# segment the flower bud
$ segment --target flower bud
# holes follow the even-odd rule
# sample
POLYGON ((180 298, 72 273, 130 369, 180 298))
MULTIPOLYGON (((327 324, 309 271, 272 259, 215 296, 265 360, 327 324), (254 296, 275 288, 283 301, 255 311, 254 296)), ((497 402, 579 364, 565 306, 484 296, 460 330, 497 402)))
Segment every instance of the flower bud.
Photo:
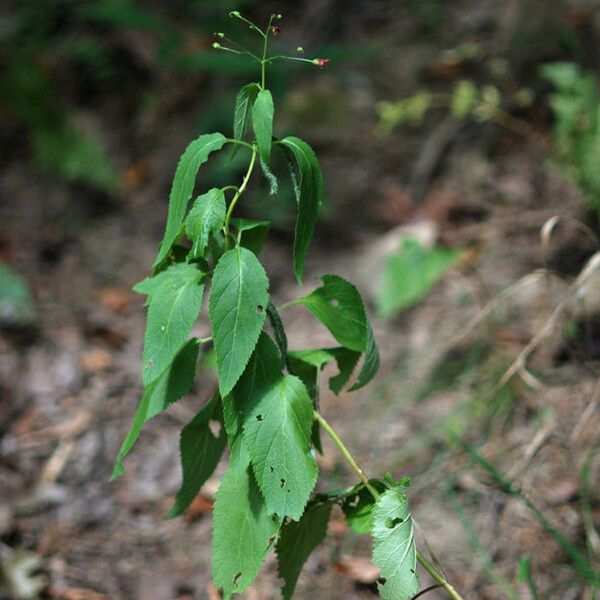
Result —
POLYGON ((271 32, 274 37, 278 37, 281 33, 281 29, 278 27, 272 26, 271 28, 271 32))
POLYGON ((230 17, 239 17, 241 16, 239 11, 231 11, 229 14, 230 17))
POLYGON ((299 46, 298 48, 297 46, 296 52, 303 54, 304 53, 304 49, 303 48, 299 46))
POLYGON ((325 66, 329 61, 330 63, 330 59, 318 58, 316 58, 312 60, 312 63, 320 67, 321 67, 325 66))
POLYGON ((223 39, 225 36, 226 35, 222 32, 217 32, 219 33, 215 33, 214 35, 219 38, 223 39))
POLYGON ((218 49, 222 48, 221 44, 217 43, 219 42, 214 42, 212 45, 213 48, 218 49))
POLYGON ((279 21, 280 20, 282 19, 282 15, 281 14, 277 14, 276 17, 279 21))

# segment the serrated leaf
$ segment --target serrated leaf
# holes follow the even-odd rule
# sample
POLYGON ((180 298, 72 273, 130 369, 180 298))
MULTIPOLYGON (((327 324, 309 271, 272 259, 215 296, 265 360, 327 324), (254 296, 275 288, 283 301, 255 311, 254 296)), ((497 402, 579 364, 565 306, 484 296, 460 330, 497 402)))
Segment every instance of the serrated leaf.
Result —
POLYGON ((299 522, 290 522, 283 525, 276 549, 279 566, 279 575, 285 582, 282 593, 284 599, 289 600, 292 596, 300 573, 304 564, 314 549, 322 543, 326 535, 329 518, 332 506, 331 502, 315 502, 309 504, 299 522))
POLYGON ((267 314, 281 358, 284 364, 289 370, 288 357, 288 344, 287 337, 282 320, 277 309, 273 303, 269 302, 267 309, 267 314))
POLYGON ((373 563, 381 568, 381 576, 378 582, 378 589, 382 600, 410 600, 419 590, 419 579, 417 571, 417 563, 416 550, 413 535, 413 525, 406 495, 400 491, 406 488, 388 490, 380 496, 372 512, 373 524, 372 530, 373 546, 373 563))
POLYGON ((245 411, 249 410, 252 405, 252 398, 258 399, 264 391, 275 385, 282 376, 283 363, 273 342, 263 330, 260 335, 259 339, 248 363, 243 373, 231 394, 223 398, 225 427, 230 438, 234 438, 240 433, 245 411))
POLYGON ((144 341, 142 378, 145 387, 155 381, 172 361, 185 343, 200 311, 203 295, 205 274, 192 265, 185 263, 178 263, 165 271, 158 286, 151 293, 144 341))
POLYGON ((418 240, 409 238, 403 241, 402 250, 388 258, 385 266, 377 299, 378 311, 381 316, 390 317, 414 305, 426 295, 429 291, 441 278, 461 257, 461 251, 456 249, 447 249, 439 247, 430 249, 424 248, 418 240))
POLYGON ((252 108, 252 122, 257 144, 259 157, 269 166, 273 132, 273 127, 274 107, 272 97, 269 90, 263 89, 257 95, 252 108))
POLYGON ((224 429, 222 411, 218 394, 215 394, 191 422, 183 428, 180 438, 180 451, 183 475, 182 484, 173 505, 169 511, 168 518, 177 517, 185 511, 199 492, 202 486, 215 470, 225 447, 227 437, 224 429), (218 425, 219 430, 216 436, 211 427, 211 421, 218 425))
POLYGON ((344 279, 336 275, 323 275, 321 278, 325 284, 308 295, 300 298, 296 302, 303 304, 317 319, 327 327, 333 336, 342 346, 361 353, 366 349, 368 332, 366 312, 360 295, 356 287, 344 279))
POLYGON ((192 196, 196 177, 199 167, 208 160, 210 153, 220 149, 226 143, 226 139, 221 133, 214 133, 200 136, 189 144, 179 161, 173 181, 169 198, 169 204, 166 229, 158 253, 152 268, 157 268, 167 256, 173 244, 181 234, 182 227, 188 203, 192 196))
POLYGON ((211 565, 214 583, 224 590, 226 597, 231 594, 244 592, 254 579, 276 538, 281 523, 267 508, 246 460, 238 460, 235 466, 231 465, 223 477, 213 509, 213 531, 211 565))
POLYGON ((266 317, 266 308, 269 301, 268 287, 269 283, 264 269, 254 254, 246 248, 238 247, 223 254, 214 271, 209 302, 209 317, 211 322, 216 355, 219 389, 223 398, 229 393, 240 378, 255 347, 266 317))
POLYGON ((250 456, 257 481, 269 510, 282 517, 287 516, 297 521, 302 514, 317 478, 317 465, 310 451, 310 441, 313 419, 313 406, 302 380, 289 375, 279 379, 276 384, 250 396, 248 408, 244 412, 243 436, 250 456))
POLYGON ((297 214, 293 252, 294 268, 297 280, 301 284, 304 263, 309 245, 312 239, 322 200, 323 192, 323 178, 317 158, 311 147, 305 141, 293 136, 289 136, 280 141, 281 146, 294 157, 294 161, 288 156, 297 204, 297 214))
MULTIPOLYGON (((234 139, 243 140, 247 122, 254 101, 260 89, 259 85, 256 83, 250 83, 241 88, 236 97, 236 101, 234 114, 233 131, 234 139)), ((239 147, 234 144, 234 151, 239 147)))
POLYGON ((162 373, 158 379, 145 389, 135 414, 129 431, 120 449, 116 458, 111 480, 116 479, 124 473, 122 462, 133 447, 138 438, 144 424, 165 409, 189 392, 192 386, 195 375, 199 344, 197 339, 191 339, 179 352, 169 367, 162 373))
POLYGON ((269 195, 274 195, 278 193, 279 187, 278 179, 261 157, 259 162, 263 173, 269 184, 269 195))
POLYGON ((240 241, 240 245, 251 250, 257 257, 263 247, 271 225, 269 221, 260 220, 238 219, 231 219, 231 224, 237 229, 240 241))
POLYGON ((224 224, 226 213, 226 206, 224 194, 222 190, 217 188, 213 188, 206 193, 200 196, 196 199, 185 221, 186 234, 192 243, 192 248, 190 252, 190 258, 205 258, 206 252, 210 238, 218 232, 224 224))

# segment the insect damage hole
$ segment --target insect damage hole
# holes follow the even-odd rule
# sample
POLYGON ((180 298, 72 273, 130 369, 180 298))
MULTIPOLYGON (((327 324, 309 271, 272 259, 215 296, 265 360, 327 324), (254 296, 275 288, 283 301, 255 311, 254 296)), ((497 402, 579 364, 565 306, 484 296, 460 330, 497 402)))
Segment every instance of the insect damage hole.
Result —
POLYGON ((242 575, 242 572, 239 572, 234 576, 233 581, 233 586, 236 586, 238 582, 242 575))
POLYGON ((256 416, 256 420, 260 422, 263 421, 263 416, 261 414, 257 414, 256 416))
POLYGON ((280 479, 280 486, 282 489, 285 485, 285 479, 281 478, 283 479, 280 479))
POLYGON ((262 305, 258 305, 256 309, 259 314, 263 312, 264 308, 262 305))
POLYGON ((377 583, 381 585, 385 585, 386 581, 387 583, 387 578, 383 576, 381 576, 377 579, 377 583))
POLYGON ((331 306, 336 309, 340 307, 340 301, 336 298, 332 298, 330 302, 331 306))
POLYGON ((397 517, 393 519, 387 519, 385 523, 385 526, 389 529, 393 529, 398 525, 403 523, 404 519, 400 517, 397 517))

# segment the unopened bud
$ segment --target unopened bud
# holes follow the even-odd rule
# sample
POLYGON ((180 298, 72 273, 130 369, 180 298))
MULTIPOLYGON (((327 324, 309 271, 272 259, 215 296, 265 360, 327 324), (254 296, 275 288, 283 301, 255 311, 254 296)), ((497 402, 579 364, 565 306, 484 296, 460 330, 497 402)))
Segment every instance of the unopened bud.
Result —
POLYGON ((276 17, 279 21, 280 20, 282 19, 282 15, 281 14, 277 14, 276 17))
POLYGON ((304 53, 304 49, 303 48, 299 46, 298 48, 297 46, 296 52, 303 54, 304 53))
POLYGON ((223 39, 225 36, 226 35, 222 32, 217 32, 219 33, 215 33, 214 35, 219 38, 223 39))
POLYGON ((281 33, 281 29, 278 27, 271 26, 271 32, 273 36, 278 37, 281 33))
POLYGON ((330 59, 318 58, 316 58, 312 60, 312 63, 320 67, 321 67, 325 66, 329 61, 330 63, 330 59))
POLYGON ((231 11, 229 14, 230 17, 239 17, 241 16, 239 11, 231 11))
POLYGON ((217 43, 219 42, 214 42, 212 45, 213 48, 218 49, 222 48, 221 44, 217 43))

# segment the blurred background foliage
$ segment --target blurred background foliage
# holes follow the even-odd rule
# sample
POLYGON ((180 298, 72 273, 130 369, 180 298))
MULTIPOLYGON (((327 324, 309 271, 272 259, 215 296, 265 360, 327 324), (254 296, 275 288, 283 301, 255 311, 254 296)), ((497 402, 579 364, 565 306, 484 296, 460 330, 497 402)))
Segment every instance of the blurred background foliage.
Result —
MULTIPOLYGON (((248 31, 226 15, 234 8, 263 23, 271 12, 284 13, 276 49, 331 59, 325 68, 275 62, 268 76, 276 107, 276 133, 300 135, 316 149, 325 174, 326 201, 309 259, 310 273, 340 272, 360 284, 373 311, 384 362, 380 378, 358 401, 324 399, 365 465, 411 474, 416 515, 469 598, 595 598, 591 575, 599 564, 598 436, 595 424, 600 333, 598 286, 577 291, 578 310, 567 311, 529 370, 497 387, 498 383, 598 247, 600 199, 600 7, 597 0, 292 0, 285 2, 243 0, 3 0, 0 11, 0 332, 0 396, 7 407, 1 418, 0 482, 12 496, 33 482, 49 452, 32 449, 3 454, 42 413, 40 429, 69 418, 82 401, 113 416, 97 418, 84 435, 107 437, 92 445, 89 473, 81 465, 63 477, 70 494, 59 517, 18 516, 0 538, 3 544, 54 555, 41 544, 54 518, 68 523, 112 559, 91 562, 67 527, 60 553, 69 564, 84 564, 77 584, 105 590, 109 597, 171 597, 152 590, 125 592, 112 567, 128 549, 142 574, 178 554, 183 535, 141 555, 125 541, 97 540, 86 514, 113 502, 97 521, 106 532, 153 512, 149 537, 157 533, 176 460, 165 442, 158 453, 139 449, 140 465, 123 507, 97 475, 111 465, 117 442, 135 403, 143 314, 128 296, 130 284, 144 276, 162 231, 171 179, 179 155, 193 136, 214 130, 230 134, 235 93, 258 75, 255 64, 212 48, 214 32, 224 31, 250 47, 255 42, 248 31), (559 214, 563 220, 547 249, 539 251, 539 231, 546 219, 559 214), (531 291, 527 275, 542 265, 563 278, 531 291), (74 501, 81 495, 91 498, 80 518, 74 501), (54 368, 58 347, 69 360, 54 368), (154 491, 150 501, 138 491, 145 486, 154 491), (72 370, 74 383, 60 384, 72 370)), ((289 250, 295 204, 284 164, 274 163, 280 193, 270 196, 267 181, 257 175, 239 217, 269 219, 272 231, 265 252, 275 296, 290 300, 289 250)), ((302 588, 305 597, 370 598, 374 578, 341 559, 361 553, 361 541, 346 532, 341 540, 333 530, 336 574, 315 568, 302 588), (344 588, 340 576, 355 581, 344 588)), ((242 154, 213 157, 199 177, 199 190, 233 183, 244 171, 242 154)), ((207 561, 195 565, 184 586, 205 590, 207 561)), ((334 462, 320 465, 331 484, 347 485, 345 470, 334 462)), ((286 316, 300 341, 314 346, 310 325, 286 316)), ((198 532, 187 535, 196 557, 205 522, 198 516, 198 532)), ((164 421, 146 444, 163 442, 164 421)), ((202 357, 210 378, 210 354, 202 357)), ((179 527, 197 527, 191 518, 179 527)))

